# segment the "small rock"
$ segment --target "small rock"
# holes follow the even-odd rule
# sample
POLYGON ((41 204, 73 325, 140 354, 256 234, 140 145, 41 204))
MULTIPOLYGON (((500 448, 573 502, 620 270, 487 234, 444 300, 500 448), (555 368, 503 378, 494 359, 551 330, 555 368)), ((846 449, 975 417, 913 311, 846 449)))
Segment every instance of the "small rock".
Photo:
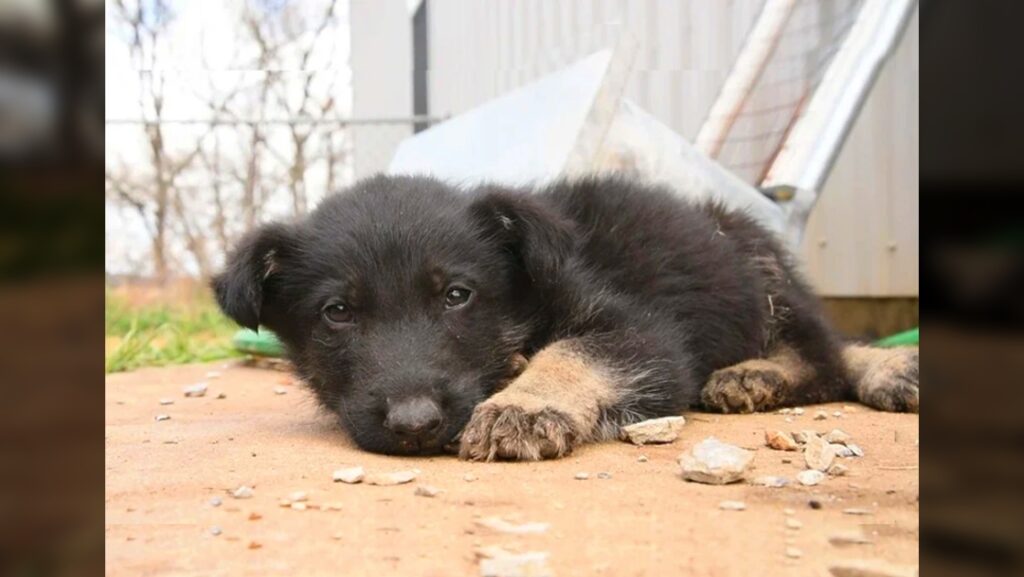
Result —
POLYGON ((549 553, 545 552, 529 552, 520 554, 507 553, 481 559, 479 566, 481 577, 552 577, 553 573, 548 564, 549 553))
POLYGON ((871 510, 862 508, 847 508, 842 510, 843 514, 864 516, 869 515, 873 515, 873 512, 871 510))
POLYGON ((222 534, 222 529, 218 526, 214 526, 210 528, 210 533, 215 536, 218 536, 222 534))
POLYGON ((785 554, 787 557, 797 559, 802 557, 802 551, 795 547, 786 547, 785 554))
POLYGON ((535 522, 518 524, 510 522, 502 518, 493 516, 477 520, 476 523, 481 526, 501 533, 514 534, 537 534, 546 532, 549 527, 548 523, 535 522))
POLYGON ((159 422, 160 421, 165 421, 170 419, 171 418, 169 415, 165 414, 159 414, 155 416, 155 420, 159 422))
POLYGON ((795 514, 795 510, 790 508, 785 508, 783 511, 785 515, 790 516, 795 514))
POLYGON ((799 472, 796 476, 798 482, 805 486, 813 486, 818 484, 826 478, 825 474, 820 471, 813 469, 810 469, 799 472))
POLYGON ((463 480, 467 482, 473 482, 477 480, 478 478, 477 476, 471 473, 467 473, 463 476, 463 480))
POLYGON ((833 417, 837 418, 841 418, 843 417, 843 413, 840 411, 834 411, 832 414, 833 417))
POLYGON ((248 545, 248 549, 258 549, 262 548, 262 544, 256 541, 250 541, 248 545))
POLYGON ((332 534, 332 538, 335 540, 342 540, 344 537, 344 533, 340 532, 339 532, 332 534))
POLYGON ((216 379, 221 377, 222 373, 219 371, 210 371, 205 374, 205 378, 210 379, 216 379))
POLYGON ((172 399, 166 398, 162 398, 158 401, 160 405, 170 405, 174 404, 174 400, 172 399))
POLYGON ((638 462, 648 462, 648 457, 644 455, 640 455, 638 458, 638 462))
POLYGON ((828 414, 826 412, 822 411, 816 411, 815 415, 814 416, 814 420, 825 420, 828 418, 828 414))
POLYGON ((185 397, 202 397, 206 394, 208 387, 207 383, 203 382, 200 382, 184 388, 183 391, 185 397))
POLYGON ((746 509, 746 504, 741 501, 730 500, 721 501, 718 505, 719 509, 733 511, 742 511, 746 509))
POLYGON ((785 487, 789 484, 789 480, 785 477, 771 476, 759 476, 750 482, 755 485, 772 488, 781 488, 785 487))
POLYGON ((334 471, 332 476, 334 482, 340 482, 348 484, 354 484, 363 481, 365 474, 363 467, 356 467, 339 469, 334 471))
POLYGON ((765 430, 765 441, 767 446, 773 449, 785 451, 795 451, 799 449, 799 445, 793 437, 782 431, 777 431, 765 430))
POLYGON ((846 447, 852 452, 854 456, 859 457, 864 457, 864 452, 858 445, 851 443, 846 443, 846 447))
POLYGON ((790 464, 792 463, 792 459, 790 458, 782 458, 781 461, 782 464, 790 464))
POLYGON ((820 510, 822 507, 822 503, 818 500, 816 499, 812 499, 808 501, 808 506, 812 509, 816 510, 820 510))
POLYGON ((253 521, 262 519, 262 515, 259 513, 254 511, 249 514, 248 519, 248 520, 253 521))
POLYGON ((220 400, 222 399, 226 399, 227 397, 227 395, 225 393, 221 392, 216 396, 216 399, 220 400))
POLYGON ((282 507, 290 507, 291 505, 291 501, 287 499, 281 499, 279 502, 279 506, 282 507))
POLYGON ((589 474, 585 472, 579 472, 574 475, 574 479, 579 480, 585 480, 589 479, 589 474))
POLYGON ((818 436, 816 432, 808 430, 801 431, 794 431, 792 434, 793 439, 800 444, 806 444, 810 438, 818 436))
POLYGON ((797 530, 802 528, 802 522, 794 518, 791 517, 786 519, 786 527, 790 529, 797 530))
POLYGON ((648 420, 626 426, 621 429, 623 439, 637 445, 670 443, 677 439, 685 423, 685 418, 681 416, 672 416, 648 420))
POLYGON ((805 462, 808 468, 820 471, 826 471, 832 464, 836 456, 836 447, 817 436, 813 436, 808 438, 804 451, 805 462))
POLYGON ((836 463, 831 465, 826 472, 830 476, 836 477, 837 476, 844 476, 848 473, 849 469, 845 466, 841 464, 836 463))
POLYGON ((683 477, 687 480, 710 484, 726 484, 741 480, 754 457, 752 452, 719 441, 713 437, 709 437, 693 447, 690 452, 682 455, 679 459, 683 477))
POLYGON ((788 416, 784 418, 784 420, 786 423, 790 423, 794 422, 793 418, 788 416))
POLYGON ((252 498, 254 493, 252 488, 244 485, 242 485, 235 489, 232 493, 232 497, 236 499, 245 499, 252 498))
POLYGON ((877 560, 847 560, 832 564, 828 568, 833 577, 917 577, 919 573, 916 567, 898 566, 877 560))
POLYGON ((805 409, 798 407, 793 409, 793 414, 798 415, 802 415, 805 413, 805 409))
POLYGON ((301 491, 295 491, 289 495, 288 499, 293 502, 304 502, 308 500, 308 496, 305 492, 301 491))
POLYGON ((275 386, 273 389, 274 394, 277 395, 283 395, 288 393, 288 391, 285 387, 275 386))
POLYGON ((211 498, 209 502, 210 506, 215 507, 219 507, 222 503, 222 499, 219 497, 214 496, 216 497, 211 498))
POLYGON ((292 510, 303 511, 307 509, 307 507, 306 503, 300 502, 293 502, 289 505, 292 510))
POLYGON ((389 473, 379 473, 369 474, 364 477, 363 482, 369 485, 384 486, 390 486, 408 483, 414 480, 418 475, 418 471, 414 470, 406 470, 389 473))
POLYGON ((845 458, 854 457, 855 453, 849 447, 842 445, 833 445, 836 447, 835 452, 837 457, 845 458))
POLYGON ((605 480, 613 478, 611 474, 607 472, 599 472, 597 476, 598 480, 599 479, 605 480))
POLYGON ((413 493, 417 496, 432 498, 436 496, 441 493, 441 490, 435 487, 428 485, 418 485, 413 493))
POLYGON ((854 545, 871 544, 872 540, 859 533, 852 532, 848 533, 842 533, 829 536, 828 540, 830 544, 839 547, 854 545))
POLYGON ((825 440, 830 443, 843 444, 852 439, 851 435, 839 429, 834 429, 824 436, 825 440))
POLYGON ((777 414, 786 415, 788 415, 792 413, 792 409, 788 408, 782 408, 777 411, 777 414))
POLYGON ((328 503, 323 506, 322 509, 335 511, 339 511, 343 509, 342 505, 339 503, 328 503))

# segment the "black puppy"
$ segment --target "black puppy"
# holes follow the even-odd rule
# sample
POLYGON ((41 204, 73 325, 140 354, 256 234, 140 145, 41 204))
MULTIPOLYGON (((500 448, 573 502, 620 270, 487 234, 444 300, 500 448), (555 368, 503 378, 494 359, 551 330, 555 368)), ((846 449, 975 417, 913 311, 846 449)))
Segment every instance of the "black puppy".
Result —
POLYGON ((324 406, 335 413, 360 446, 370 451, 403 454, 436 452, 458 438, 461 457, 480 460, 553 458, 566 455, 579 443, 615 437, 620 426, 652 417, 675 415, 697 404, 720 411, 752 412, 787 405, 854 399, 887 411, 918 410, 918 349, 886 350, 842 345, 823 319, 817 302, 774 237, 747 217, 713 204, 691 204, 665 190, 618 178, 596 178, 555 184, 534 192, 486 185, 462 192, 433 179, 378 176, 331 197, 298 223, 267 225, 249 234, 229 257, 227 269, 213 281, 217 299, 224 312, 245 327, 267 326, 280 336, 300 374, 324 406))

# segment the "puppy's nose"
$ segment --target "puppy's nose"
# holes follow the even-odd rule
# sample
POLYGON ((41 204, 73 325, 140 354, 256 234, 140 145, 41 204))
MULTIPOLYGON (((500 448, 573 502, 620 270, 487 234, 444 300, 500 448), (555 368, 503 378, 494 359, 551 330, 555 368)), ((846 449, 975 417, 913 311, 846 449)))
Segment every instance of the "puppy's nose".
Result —
POLYGON ((439 406, 429 398, 421 397, 414 397, 399 401, 391 405, 384 423, 386 428, 397 434, 411 436, 424 437, 437 433, 442 423, 443 417, 439 406))

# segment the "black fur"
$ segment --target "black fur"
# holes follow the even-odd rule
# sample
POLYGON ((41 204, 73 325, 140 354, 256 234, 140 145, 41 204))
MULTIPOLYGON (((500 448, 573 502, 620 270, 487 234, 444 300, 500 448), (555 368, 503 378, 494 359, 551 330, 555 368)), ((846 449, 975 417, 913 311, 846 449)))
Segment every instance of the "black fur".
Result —
POLYGON ((519 352, 527 357, 554 341, 570 338, 620 374, 620 402, 604 409, 603 422, 613 426, 645 418, 675 414, 699 403, 701 389, 713 371, 789 346, 814 367, 818 378, 782 402, 801 403, 851 398, 851 388, 843 374, 838 341, 823 321, 815 299, 772 236, 748 218, 715 205, 693 205, 664 190, 618 178, 596 178, 555 184, 535 192, 484 185, 464 192, 427 178, 378 176, 331 197, 299 223, 266 225, 243 240, 213 284, 222 310, 246 327, 266 326, 281 336, 297 369, 325 407, 335 412, 361 447, 372 451, 394 453, 436 452, 458 435, 476 406, 508 381, 510 359, 519 352), (412 442, 384 428, 388 407, 411 395, 428 396, 442 408, 445 423, 436 435, 412 442), (337 327, 321 318, 324 305, 343 301, 354 313, 353 323, 337 327), (445 289, 454 284, 473 290, 470 302, 460 309, 445 310, 445 289))

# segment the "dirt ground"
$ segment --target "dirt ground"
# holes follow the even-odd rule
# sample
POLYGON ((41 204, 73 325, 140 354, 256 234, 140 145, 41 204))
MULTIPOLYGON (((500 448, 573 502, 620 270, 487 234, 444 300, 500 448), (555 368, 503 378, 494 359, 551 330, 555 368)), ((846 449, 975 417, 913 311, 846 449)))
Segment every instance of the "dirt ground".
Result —
POLYGON ((778 414, 732 416, 689 414, 684 436, 671 445, 636 447, 618 441, 582 448, 564 460, 535 463, 467 463, 453 457, 403 458, 362 453, 285 373, 223 363, 111 374, 106 381, 106 559, 108 575, 383 575, 440 576, 481 574, 474 550, 496 544, 511 550, 548 552, 551 572, 558 576, 809 576, 828 575, 828 565, 843 559, 871 559, 907 567, 917 566, 919 534, 918 415, 877 413, 860 405, 809 407, 789 424, 778 414), (780 490, 744 484, 713 486, 684 482, 678 474, 677 456, 708 435, 756 451, 753 475, 781 475, 792 479, 803 468, 800 454, 774 451, 763 446, 764 429, 846 431, 867 454, 842 461, 851 471, 810 488, 795 483, 780 490), (332 471, 355 464, 373 473, 419 468, 419 478, 411 484, 387 487, 333 483, 332 471), (514 522, 549 522, 545 533, 513 536, 480 526, 476 520, 495 515, 514 522), (184 398, 182 388, 205 378, 208 371, 220 371, 203 398, 184 398), (281 508, 279 501, 295 491, 307 492, 309 509, 281 508), (871 543, 836 546, 828 538, 860 531, 871 543), (417 484, 432 485, 444 491, 434 499, 413 495, 417 484), (255 488, 252 499, 233 499, 229 493, 241 484, 255 488), (742 500, 748 507, 741 512, 718 509, 722 500, 742 500), (829 412, 828 420, 812 419, 819 408, 829 412), (801 529, 786 528, 789 516, 801 522, 801 529), (866 509, 867 515, 844 514, 847 508, 866 509), (787 547, 799 549, 799 558, 787 557, 787 547), (573 479, 579 471, 591 474, 588 480, 573 479), (160 398, 174 399, 172 405, 160 406, 160 398), (224 501, 216 508, 209 502, 216 496, 224 501), (158 413, 172 418, 156 422, 158 413))

